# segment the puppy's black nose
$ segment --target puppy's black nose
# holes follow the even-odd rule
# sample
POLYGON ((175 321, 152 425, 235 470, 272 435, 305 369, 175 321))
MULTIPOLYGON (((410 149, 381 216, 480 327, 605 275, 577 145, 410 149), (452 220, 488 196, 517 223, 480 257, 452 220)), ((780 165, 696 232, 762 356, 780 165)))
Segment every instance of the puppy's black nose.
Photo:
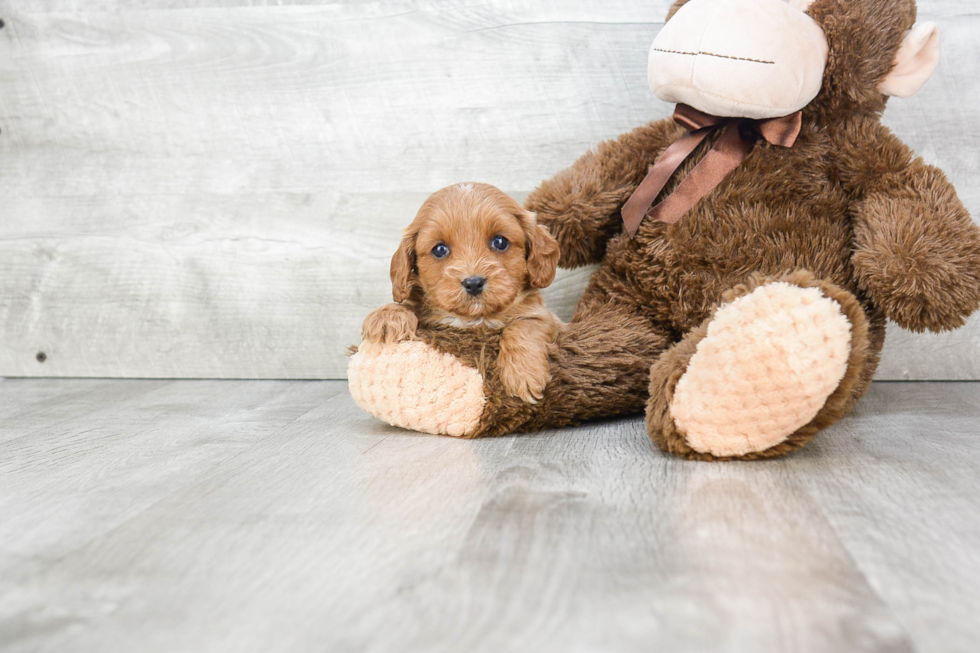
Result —
POLYGON ((461 284, 469 295, 474 296, 481 294, 486 284, 486 278, 482 276, 471 276, 462 280, 461 284))

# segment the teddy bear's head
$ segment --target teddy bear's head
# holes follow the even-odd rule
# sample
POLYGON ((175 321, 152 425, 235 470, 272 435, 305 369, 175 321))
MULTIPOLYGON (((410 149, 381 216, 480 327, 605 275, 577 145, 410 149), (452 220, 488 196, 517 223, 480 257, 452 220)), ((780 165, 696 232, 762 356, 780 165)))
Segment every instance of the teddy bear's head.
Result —
POLYGON ((665 25, 651 47, 649 61, 649 80, 654 93, 664 101, 687 104, 712 115, 761 119, 785 116, 805 108, 810 116, 834 119, 846 114, 883 111, 887 95, 907 96, 920 89, 938 64, 939 30, 933 23, 915 25, 916 9, 914 0, 677 0, 672 6, 665 25))

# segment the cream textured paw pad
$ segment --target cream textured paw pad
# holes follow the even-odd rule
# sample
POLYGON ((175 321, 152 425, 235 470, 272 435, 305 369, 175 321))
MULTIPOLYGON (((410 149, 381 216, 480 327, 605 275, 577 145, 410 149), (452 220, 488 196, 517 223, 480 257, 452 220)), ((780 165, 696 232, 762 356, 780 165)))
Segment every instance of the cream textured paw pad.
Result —
POLYGON ((677 384, 670 408, 671 416, 693 450, 718 456, 743 455, 764 450, 778 444, 814 418, 845 376, 850 352, 851 326, 837 302, 824 296, 818 288, 804 288, 784 282, 775 282, 758 288, 719 309, 708 326, 707 335, 699 342, 686 371, 677 384))
POLYGON ((363 410, 392 425, 427 433, 460 437, 470 435, 477 430, 485 401, 482 377, 478 370, 464 365, 455 357, 437 350, 422 342, 410 341, 384 345, 365 345, 350 358, 348 368, 349 389, 354 400, 363 410))

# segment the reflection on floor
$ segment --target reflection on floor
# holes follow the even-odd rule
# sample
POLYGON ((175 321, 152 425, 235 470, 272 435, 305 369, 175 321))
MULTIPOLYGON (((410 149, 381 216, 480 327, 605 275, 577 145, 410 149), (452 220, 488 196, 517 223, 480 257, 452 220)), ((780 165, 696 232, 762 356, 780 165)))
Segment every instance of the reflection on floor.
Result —
POLYGON ((18 651, 562 651, 976 651, 980 633, 980 383, 876 383, 853 415, 820 436, 805 450, 777 462, 694 464, 665 456, 651 446, 638 417, 537 434, 470 442, 416 434, 383 425, 355 408, 343 382, 0 380, 0 650, 18 651))

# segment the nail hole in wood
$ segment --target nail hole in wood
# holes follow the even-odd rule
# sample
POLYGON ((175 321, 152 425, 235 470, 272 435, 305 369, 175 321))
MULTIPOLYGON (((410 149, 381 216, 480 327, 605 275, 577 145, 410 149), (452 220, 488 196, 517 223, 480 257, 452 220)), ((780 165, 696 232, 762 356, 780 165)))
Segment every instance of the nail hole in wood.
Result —
POLYGON ((42 352, 38 352, 36 355, 36 359, 39 363, 43 363, 47 360, 47 356, 46 353, 42 352))

